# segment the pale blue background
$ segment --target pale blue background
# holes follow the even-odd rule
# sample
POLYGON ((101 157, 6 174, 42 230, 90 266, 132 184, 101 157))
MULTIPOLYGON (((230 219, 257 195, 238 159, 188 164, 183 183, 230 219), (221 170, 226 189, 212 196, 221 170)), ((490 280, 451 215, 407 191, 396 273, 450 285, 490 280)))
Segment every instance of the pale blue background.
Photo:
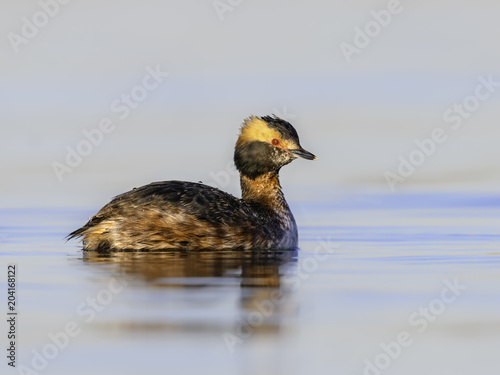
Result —
MULTIPOLYGON (((236 270, 230 286, 221 287, 222 278, 207 278, 202 288, 162 288, 139 277, 50 366, 43 374, 173 373, 178 374, 362 374, 364 358, 373 359, 380 351, 380 343, 392 341, 398 332, 408 329, 407 316, 439 296, 444 280, 458 278, 469 288, 384 374, 411 375, 494 374, 498 373, 499 301, 499 224, 500 89, 454 132, 441 120, 446 109, 473 93, 480 76, 492 75, 500 81, 500 2, 491 0, 402 1, 403 10, 349 65, 339 49, 340 42, 352 42, 355 29, 372 20, 371 11, 385 9, 387 1, 345 1, 245 0, 221 21, 210 1, 127 0, 73 0, 16 54, 8 41, 8 32, 20 33, 23 17, 31 17, 40 9, 36 0, 0 1, 0 215, 1 277, 7 261, 19 263, 20 363, 28 364, 31 350, 47 343, 47 332, 55 332, 75 316, 75 306, 104 287, 115 270, 112 264, 86 263, 76 242, 64 243, 64 236, 81 225, 114 195, 155 180, 183 179, 217 184, 213 177, 224 178, 220 187, 238 196, 240 183, 229 167, 238 129, 245 116, 285 112, 299 131, 303 147, 319 156, 318 162, 298 160, 282 170, 282 184, 300 228, 299 262, 308 258, 321 240, 338 245, 334 254, 317 268, 280 311, 277 335, 258 335, 234 355, 229 354, 220 336, 245 310, 239 301, 263 289, 242 287, 236 270), (82 131, 96 128, 103 117, 112 116, 110 104, 142 81, 146 67, 159 65, 171 74, 125 121, 116 121, 116 129, 60 183, 50 164, 64 161, 67 146, 74 148, 83 138, 82 131), (436 126, 448 129, 449 139, 392 196, 382 173, 396 170, 399 155, 406 156, 415 149, 414 140, 428 137, 436 126)), ((6 301, 2 285, 0 303, 6 301)))
MULTIPOLYGON (((292 198, 301 199, 301 191, 293 191, 299 184, 388 191, 383 172, 397 170, 399 154, 406 156, 414 149, 413 139, 428 137, 434 127, 443 126, 442 115, 454 102, 460 102, 475 90, 478 76, 492 74, 500 79, 500 51, 498 41, 500 4, 490 1, 401 2, 403 10, 349 65, 338 46, 342 41, 352 43, 355 27, 363 28, 372 17, 370 11, 385 9, 387 2, 263 1, 244 1, 220 20, 210 1, 74 1, 62 6, 58 14, 15 55, 7 37, 8 32, 21 33, 22 17, 31 17, 40 7, 33 1, 3 2, 0 8, 0 77, 2 96, 0 153, 2 206, 88 204, 153 180, 183 179, 207 181, 229 163, 239 124, 249 114, 263 115, 286 109, 301 135, 303 146, 320 156, 316 163, 297 162, 283 172, 283 182, 292 198), (125 120, 60 184, 51 167, 53 161, 64 161, 67 146, 75 147, 82 138, 82 130, 96 127, 101 118, 110 114, 110 103, 142 81, 146 67, 158 64, 171 75, 125 120)), ((481 106, 417 172, 397 189, 481 189, 496 190, 500 186, 498 137, 499 92, 481 106)), ((226 189, 238 195, 238 178, 233 178, 226 189)))

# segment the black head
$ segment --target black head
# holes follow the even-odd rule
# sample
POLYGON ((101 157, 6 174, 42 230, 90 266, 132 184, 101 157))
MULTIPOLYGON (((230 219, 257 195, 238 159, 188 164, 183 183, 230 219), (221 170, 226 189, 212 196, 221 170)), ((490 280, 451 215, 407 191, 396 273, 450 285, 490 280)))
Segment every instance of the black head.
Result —
POLYGON ((273 115, 273 116, 256 117, 252 116, 244 121, 235 149, 234 160, 237 169, 244 175, 253 179, 262 174, 270 172, 278 172, 281 167, 289 163, 296 158, 303 158, 309 160, 315 160, 316 158, 313 154, 303 149, 300 145, 298 134, 291 124, 284 120, 273 115))

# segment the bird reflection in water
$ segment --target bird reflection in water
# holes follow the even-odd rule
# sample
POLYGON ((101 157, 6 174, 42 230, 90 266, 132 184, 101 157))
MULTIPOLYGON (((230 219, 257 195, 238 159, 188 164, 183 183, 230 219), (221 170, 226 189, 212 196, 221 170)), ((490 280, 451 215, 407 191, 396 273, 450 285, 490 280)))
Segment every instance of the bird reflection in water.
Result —
MULTIPOLYGON (((178 292, 180 288, 186 288, 186 294, 197 288, 207 293, 207 288, 217 288, 222 299, 227 291, 227 287, 238 288, 239 292, 238 320, 232 324, 237 326, 243 336, 250 329, 252 333, 279 333, 281 314, 290 308, 290 298, 291 291, 287 289, 282 280, 285 275, 292 274, 297 266, 297 250, 261 250, 245 251, 241 250, 197 251, 167 250, 169 251, 139 252, 135 251, 131 252, 122 251, 106 252, 84 251, 83 261, 94 266, 104 265, 114 277, 121 278, 129 285, 137 283, 157 292, 161 287, 167 293, 174 288, 178 292), (253 313, 253 319, 249 320, 253 313)), ((184 325, 175 329, 188 330, 196 330, 196 327, 188 327, 184 325)), ((199 309, 200 305, 189 296, 195 309, 199 309)), ((203 294, 196 294, 204 302, 203 294)), ((219 301, 215 296, 214 305, 219 301)), ((168 330, 168 324, 162 328, 168 330)), ((199 324, 193 324, 199 328, 199 324)))

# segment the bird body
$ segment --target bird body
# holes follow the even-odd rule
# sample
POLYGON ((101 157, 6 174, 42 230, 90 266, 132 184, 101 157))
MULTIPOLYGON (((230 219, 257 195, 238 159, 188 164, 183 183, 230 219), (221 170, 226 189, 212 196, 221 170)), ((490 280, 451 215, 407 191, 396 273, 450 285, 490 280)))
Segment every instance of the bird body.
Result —
POLYGON ((218 189, 199 183, 176 181, 157 182, 137 188, 116 197, 106 205, 81 228, 71 233, 68 238, 83 237, 83 249, 102 251, 114 250, 209 249, 290 249, 298 246, 297 226, 291 211, 283 195, 279 181, 279 169, 298 157, 313 160, 315 156, 301 148, 296 131, 289 123, 276 117, 265 116, 261 118, 252 116, 243 125, 235 149, 235 164, 240 173, 242 195, 240 199, 218 189))

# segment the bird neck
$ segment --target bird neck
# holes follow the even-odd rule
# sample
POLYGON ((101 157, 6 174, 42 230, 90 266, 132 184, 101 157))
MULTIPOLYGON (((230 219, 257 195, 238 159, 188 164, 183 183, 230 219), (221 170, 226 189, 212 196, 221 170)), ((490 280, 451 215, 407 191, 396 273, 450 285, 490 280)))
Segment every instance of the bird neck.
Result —
POLYGON ((278 173, 274 172, 269 172, 258 176, 256 178, 252 179, 242 174, 240 175, 240 179, 242 194, 242 199, 250 203, 255 203, 274 211, 278 210, 282 211, 283 209, 290 210, 285 199, 280 186, 278 173))

